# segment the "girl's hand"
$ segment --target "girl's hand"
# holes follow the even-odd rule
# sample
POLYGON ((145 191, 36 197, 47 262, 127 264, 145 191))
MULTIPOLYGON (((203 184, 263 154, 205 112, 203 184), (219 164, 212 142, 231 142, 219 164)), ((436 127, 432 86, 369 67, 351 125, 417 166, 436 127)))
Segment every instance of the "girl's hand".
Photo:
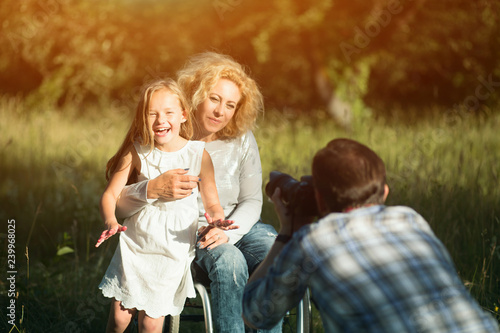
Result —
POLYGON ((234 221, 230 220, 224 220, 220 219, 215 221, 213 221, 212 217, 207 213, 204 214, 210 226, 202 227, 198 230, 198 239, 197 246, 201 249, 207 247, 208 250, 212 249, 221 244, 229 242, 229 237, 222 230, 230 230, 239 228, 239 226, 233 226, 234 221))
POLYGON ((102 232, 102 233, 95 246, 96 248, 98 247, 106 240, 117 233, 119 233, 127 230, 127 226, 122 226, 116 221, 114 221, 110 223, 105 223, 108 225, 108 229, 102 232))
POLYGON ((240 227, 232 224, 234 224, 234 220, 225 220, 219 219, 215 221, 214 221, 210 215, 206 212, 204 215, 209 225, 223 230, 230 230, 237 229, 240 227))

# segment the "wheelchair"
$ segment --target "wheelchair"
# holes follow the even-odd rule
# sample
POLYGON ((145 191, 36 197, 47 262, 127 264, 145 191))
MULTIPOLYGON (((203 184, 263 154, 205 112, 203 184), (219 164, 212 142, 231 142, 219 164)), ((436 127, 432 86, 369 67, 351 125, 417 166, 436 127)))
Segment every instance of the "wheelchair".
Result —
MULTIPOLYGON (((186 314, 182 313, 177 316, 169 316, 165 318, 163 333, 178 333, 182 322, 191 321, 203 321, 204 323, 206 333, 214 333, 209 291, 210 281, 206 273, 197 265, 193 262, 192 269, 195 289, 200 297, 202 305, 201 306, 187 299, 185 306, 185 308, 198 308, 203 310, 203 314, 186 314)), ((312 314, 309 290, 307 290, 303 298, 295 310, 295 314, 288 312, 284 319, 284 323, 288 322, 294 314, 296 318, 296 333, 307 333, 312 332, 312 314)))

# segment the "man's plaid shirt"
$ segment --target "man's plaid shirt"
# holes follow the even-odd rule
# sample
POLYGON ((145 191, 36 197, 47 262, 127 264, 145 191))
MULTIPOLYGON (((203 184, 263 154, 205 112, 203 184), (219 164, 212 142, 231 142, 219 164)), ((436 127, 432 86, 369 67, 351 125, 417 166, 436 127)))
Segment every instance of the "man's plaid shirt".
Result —
POLYGON ((245 290, 243 312, 245 319, 259 327, 272 328, 286 312, 298 304, 306 289, 310 288, 313 300, 321 315, 325 332, 498 332, 498 322, 483 311, 465 288, 457 274, 453 263, 445 247, 434 234, 426 221, 412 209, 404 207, 371 206, 340 214, 332 213, 318 222, 304 227, 296 233, 271 266, 266 276, 248 285, 245 290))

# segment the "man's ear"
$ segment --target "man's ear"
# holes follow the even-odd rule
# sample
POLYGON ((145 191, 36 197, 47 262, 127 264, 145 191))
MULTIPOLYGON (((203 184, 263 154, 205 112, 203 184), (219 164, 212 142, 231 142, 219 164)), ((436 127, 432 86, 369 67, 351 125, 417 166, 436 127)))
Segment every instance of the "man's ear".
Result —
POLYGON ((384 187, 384 193, 383 202, 385 202, 389 193, 389 188, 387 184, 385 184, 384 187))
POLYGON ((314 191, 316 202, 316 203, 320 217, 326 216, 329 212, 328 206, 326 204, 320 192, 315 188, 314 191))

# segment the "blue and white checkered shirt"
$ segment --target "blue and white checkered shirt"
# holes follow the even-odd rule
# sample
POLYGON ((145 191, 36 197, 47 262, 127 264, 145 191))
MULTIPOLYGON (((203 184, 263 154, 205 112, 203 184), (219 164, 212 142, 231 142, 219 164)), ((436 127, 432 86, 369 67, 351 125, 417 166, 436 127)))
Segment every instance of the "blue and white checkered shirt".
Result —
POLYGON ((243 314, 247 321, 261 328, 272 328, 288 311, 299 303, 305 291, 309 287, 315 304, 320 312, 325 332, 499 332, 498 322, 482 310, 465 288, 457 274, 453 263, 445 247, 434 234, 426 221, 412 209, 405 207, 372 206, 355 210, 344 214, 332 213, 318 222, 304 227, 297 232, 275 260, 265 277, 251 283, 245 289, 243 304, 243 314))

